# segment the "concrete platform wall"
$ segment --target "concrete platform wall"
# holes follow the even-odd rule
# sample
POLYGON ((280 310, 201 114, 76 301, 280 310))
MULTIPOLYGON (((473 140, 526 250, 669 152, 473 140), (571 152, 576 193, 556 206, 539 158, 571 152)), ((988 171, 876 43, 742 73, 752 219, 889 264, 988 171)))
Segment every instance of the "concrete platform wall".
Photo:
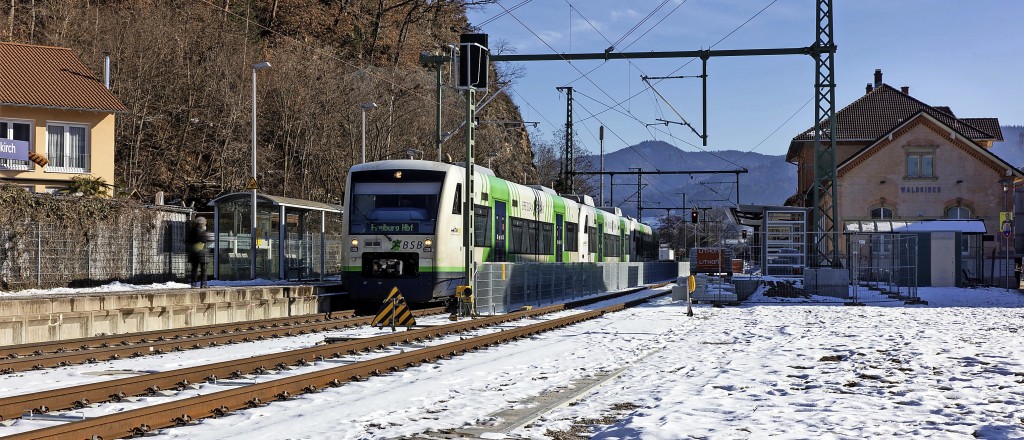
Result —
POLYGON ((318 313, 318 299, 312 286, 255 286, 251 287, 161 290, 143 293, 135 292, 67 296, 55 295, 0 298, 0 345, 8 345, 88 337, 100 334, 119 334, 310 314, 318 313))

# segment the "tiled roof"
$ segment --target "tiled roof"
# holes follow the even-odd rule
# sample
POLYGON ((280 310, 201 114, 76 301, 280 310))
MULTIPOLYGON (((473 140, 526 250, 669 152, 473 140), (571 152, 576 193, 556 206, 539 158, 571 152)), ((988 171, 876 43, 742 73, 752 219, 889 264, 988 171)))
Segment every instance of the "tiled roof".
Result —
MULTIPOLYGON (((884 83, 836 113, 837 129, 836 141, 851 141, 856 140, 871 141, 883 136, 905 120, 919 111, 924 111, 969 139, 976 140, 1001 140, 1001 133, 998 129, 998 120, 994 118, 956 118, 948 107, 932 107, 884 83), (976 126, 972 122, 984 125, 986 129, 976 126)), ((809 129, 793 138, 794 142, 813 140, 813 129, 809 129)), ((820 127, 827 130, 828 122, 824 121, 820 127)))
POLYGON ((1004 141, 999 123, 998 118, 959 118, 964 122, 981 130, 993 136, 993 140, 998 141, 1004 141))
POLYGON ((64 48, 7 43, 0 43, 0 86, 0 105, 26 106, 116 112, 128 112, 126 108, 77 57, 71 50, 64 48))

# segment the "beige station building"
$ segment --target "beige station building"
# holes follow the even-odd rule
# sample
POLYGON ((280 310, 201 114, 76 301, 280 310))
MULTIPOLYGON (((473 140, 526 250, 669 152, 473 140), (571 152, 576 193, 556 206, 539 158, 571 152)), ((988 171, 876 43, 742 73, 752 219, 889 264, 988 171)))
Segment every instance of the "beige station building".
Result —
POLYGON ((77 176, 100 177, 108 186, 108 195, 114 183, 115 115, 129 111, 94 73, 90 71, 70 49, 64 48, 8 43, 0 43, 0 101, 0 139, 19 141, 20 147, 27 143, 28 151, 47 160, 44 167, 31 160, 0 158, 0 180, 18 185, 32 192, 53 192, 67 188, 70 181, 77 176))
MULTIPOLYGON (((836 145, 838 221, 844 231, 856 230, 860 224, 891 220, 903 223, 943 219, 980 219, 985 223, 985 234, 965 235, 961 244, 962 249, 984 246, 984 255, 1000 246, 1001 223, 1000 212, 1013 212, 1014 184, 1024 178, 1019 170, 989 151, 994 142, 1003 140, 998 118, 988 117, 959 117, 950 107, 929 105, 911 96, 908 86, 897 89, 882 82, 882 72, 876 69, 873 83, 868 83, 864 95, 836 113, 836 145)), ((810 192, 814 179, 813 157, 814 153, 813 130, 809 129, 792 139, 787 154, 787 161, 798 166, 798 191, 786 204, 793 206, 811 206, 810 192)))

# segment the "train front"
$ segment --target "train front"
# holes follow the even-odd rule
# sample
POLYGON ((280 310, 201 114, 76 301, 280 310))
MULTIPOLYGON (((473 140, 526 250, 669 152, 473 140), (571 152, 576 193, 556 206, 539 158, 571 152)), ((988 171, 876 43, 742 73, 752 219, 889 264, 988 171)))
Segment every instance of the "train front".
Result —
POLYGON ((350 296, 356 301, 382 301, 393 287, 398 287, 408 303, 420 303, 433 301, 437 289, 440 296, 444 289, 438 286, 444 276, 435 269, 442 188, 447 174, 443 164, 421 161, 401 161, 375 162, 353 166, 349 174, 347 187, 348 199, 344 211, 348 251, 345 270, 345 280, 350 296))

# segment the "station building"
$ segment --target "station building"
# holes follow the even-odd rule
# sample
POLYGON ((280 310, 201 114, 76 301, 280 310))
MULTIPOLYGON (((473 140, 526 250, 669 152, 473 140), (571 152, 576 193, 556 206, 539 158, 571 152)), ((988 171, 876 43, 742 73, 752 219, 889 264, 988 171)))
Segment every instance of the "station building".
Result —
MULTIPOLYGON (((994 142, 1003 140, 998 119, 990 117, 973 118, 957 116, 950 107, 929 105, 911 96, 908 87, 897 89, 882 82, 882 70, 876 70, 873 84, 868 82, 864 96, 836 113, 836 143, 838 222, 847 231, 851 225, 880 220, 894 220, 909 222, 942 219, 982 219, 989 237, 978 236, 971 239, 983 240, 982 244, 964 242, 963 246, 984 246, 985 256, 1000 244, 995 238, 1001 229, 1000 212, 1013 212, 1013 185, 1024 177, 1019 170, 989 151, 994 142)), ((787 161, 798 166, 798 192, 786 202, 789 206, 809 206, 814 175, 814 129, 809 129, 794 137, 787 152, 787 161)))
POLYGON ((32 192, 53 192, 67 188, 71 180, 77 176, 99 177, 112 188, 114 182, 115 114, 128 111, 100 79, 68 48, 51 47, 0 42, 0 154, 0 179, 20 186, 32 192))

